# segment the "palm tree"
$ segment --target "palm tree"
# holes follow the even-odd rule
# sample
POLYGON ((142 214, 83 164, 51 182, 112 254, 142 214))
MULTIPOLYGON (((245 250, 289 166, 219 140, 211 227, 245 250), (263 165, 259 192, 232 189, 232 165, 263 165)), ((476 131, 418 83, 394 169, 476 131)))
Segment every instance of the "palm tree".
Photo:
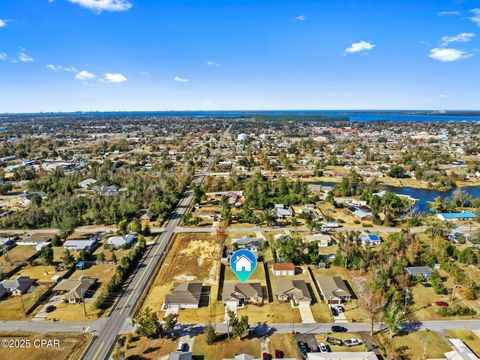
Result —
POLYGON ((392 302, 385 308, 384 313, 384 321, 389 330, 390 338, 391 340, 398 331, 400 326, 405 319, 406 313, 402 305, 396 302, 392 302))

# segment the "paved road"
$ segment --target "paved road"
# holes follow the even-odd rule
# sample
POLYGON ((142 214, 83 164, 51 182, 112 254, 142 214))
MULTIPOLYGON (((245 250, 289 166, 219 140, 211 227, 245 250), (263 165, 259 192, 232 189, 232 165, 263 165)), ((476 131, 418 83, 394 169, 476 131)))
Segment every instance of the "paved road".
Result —
POLYGON ((108 319, 104 318, 95 321, 75 322, 32 321, 0 321, 0 327, 1 331, 24 332, 36 332, 40 333, 53 332, 89 332, 95 335, 105 324, 108 319))
MULTIPOLYGON (((139 264, 127 289, 120 298, 110 314, 104 327, 100 329, 98 336, 94 338, 93 343, 83 358, 85 360, 101 360, 108 359, 116 341, 118 335, 128 320, 134 306, 139 300, 149 280, 164 254, 174 234, 174 230, 177 228, 188 209, 193 202, 194 196, 192 191, 188 191, 184 197, 177 206, 168 222, 166 223, 165 230, 151 247, 143 261, 139 264)), ((201 173, 206 173, 213 163, 214 159, 220 151, 224 140, 228 134, 228 129, 223 135, 216 149, 207 160, 207 161, 201 173)), ((205 176, 198 176, 195 180, 196 184, 200 185, 205 176)))

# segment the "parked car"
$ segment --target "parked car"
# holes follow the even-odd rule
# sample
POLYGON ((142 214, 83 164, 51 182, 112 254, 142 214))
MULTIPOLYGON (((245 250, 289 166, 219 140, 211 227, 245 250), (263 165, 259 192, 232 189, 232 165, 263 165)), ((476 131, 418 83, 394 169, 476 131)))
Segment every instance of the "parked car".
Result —
POLYGON ((180 342, 177 347, 176 351, 184 352, 188 351, 188 344, 184 342, 180 342))
POLYGON ((334 316, 338 316, 338 310, 337 312, 336 308, 332 307, 331 310, 332 315, 334 316))
POLYGON ((271 360, 271 355, 265 352, 263 352, 262 355, 262 359, 265 360, 271 360))
POLYGON ((337 306, 334 306, 335 310, 339 313, 343 313, 344 311, 344 310, 343 306, 339 305, 335 305, 337 306))
POLYGON ((56 306, 54 305, 48 305, 45 310, 47 312, 45 313, 50 313, 56 310, 56 306))
POLYGON ((435 302, 435 305, 438 307, 447 307, 449 306, 448 302, 442 301, 439 301, 435 302))
POLYGON ((334 325, 331 327, 331 331, 334 332, 347 332, 348 330, 348 329, 342 326, 334 325))
POLYGON ((339 346, 343 345, 343 341, 339 339, 331 337, 327 337, 326 339, 327 343, 332 344, 330 345, 335 345, 339 346))
POLYGON ((319 345, 319 349, 321 353, 325 353, 329 352, 329 350, 327 346, 323 343, 320 343, 319 345))
POLYGON ((350 338, 352 339, 349 339, 344 342, 345 346, 349 347, 354 346, 360 345, 363 342, 359 339, 355 338, 350 338))
POLYGON ((299 349, 303 354, 307 354, 309 350, 308 345, 306 343, 302 342, 298 342, 298 347, 299 349))
POLYGON ((284 352, 280 350, 275 350, 275 358, 280 359, 280 358, 284 358, 284 352))

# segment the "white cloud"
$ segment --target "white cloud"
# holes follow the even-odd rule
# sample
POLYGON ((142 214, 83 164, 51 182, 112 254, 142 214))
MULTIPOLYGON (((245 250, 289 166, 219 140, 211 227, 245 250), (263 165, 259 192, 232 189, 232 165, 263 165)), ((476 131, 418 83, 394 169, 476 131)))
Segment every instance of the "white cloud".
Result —
POLYGON ((106 73, 102 81, 112 83, 120 83, 124 82, 128 80, 123 74, 117 73, 106 73))
POLYGON ((436 60, 444 62, 451 62, 463 59, 467 59, 473 55, 464 51, 452 48, 434 48, 430 50, 430 54, 429 57, 436 60))
POLYGON ((83 71, 79 71, 75 76, 75 79, 83 81, 92 80, 96 78, 96 75, 85 70, 81 70, 83 71))
POLYGON ((73 72, 77 73, 80 71, 73 67, 64 67, 60 65, 55 65, 49 64, 45 67, 48 69, 55 72, 63 72, 61 71, 68 72, 73 72))
POLYGON ((364 51, 372 50, 376 45, 366 41, 359 41, 361 42, 354 43, 349 47, 346 49, 345 50, 346 53, 356 53, 364 51))
POLYGON ((470 19, 476 24, 479 26, 480 26, 480 8, 476 8, 471 10, 471 13, 473 13, 473 15, 470 19))
POLYGON ((453 36, 446 36, 442 37, 442 46, 445 46, 449 44, 449 43, 458 42, 468 42, 472 40, 472 38, 476 35, 473 33, 460 33, 460 34, 453 36))
POLYGON ((297 20, 300 21, 305 21, 306 19, 304 15, 300 15, 294 18, 297 20))
POLYGON ((458 11, 442 11, 437 13, 438 16, 455 16, 460 15, 460 12, 458 11))
POLYGON ((71 3, 80 5, 81 6, 98 12, 107 11, 117 12, 122 11, 126 11, 130 9, 133 5, 127 0, 69 0, 71 3))
POLYGON ((213 67, 220 67, 222 66, 218 63, 213 61, 207 61, 207 65, 213 67))
POLYGON ((449 96, 445 94, 441 94, 440 93, 439 98, 445 99, 449 97, 449 96))
POLYGON ((27 54, 26 50, 25 49, 21 49, 18 55, 18 60, 20 60, 22 62, 33 62, 35 61, 34 58, 27 54))
POLYGON ((8 21, 3 19, 0 19, 0 28, 2 28, 6 26, 8 21))
POLYGON ((8 57, 6 53, 0 52, 0 61, 2 61, 7 60, 7 56, 8 57))
POLYGON ((175 81, 180 82, 187 82, 191 81, 189 79, 176 76, 174 78, 175 81))

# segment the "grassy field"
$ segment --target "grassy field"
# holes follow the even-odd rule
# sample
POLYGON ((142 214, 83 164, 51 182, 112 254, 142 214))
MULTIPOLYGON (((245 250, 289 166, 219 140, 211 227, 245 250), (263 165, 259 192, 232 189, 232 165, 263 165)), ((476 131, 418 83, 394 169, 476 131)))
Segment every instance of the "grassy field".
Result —
POLYGON ((22 298, 19 296, 11 296, 5 297, 0 300, 0 320, 26 320, 23 309, 22 304, 22 299, 23 297, 23 303, 26 311, 32 306, 33 306, 37 299, 46 291, 48 287, 44 285, 39 286, 35 286, 30 288, 28 293, 22 295, 22 298))
POLYGON ((41 334, 35 333, 22 333, 17 332, 13 333, 0 333, 0 339, 18 340, 22 339, 29 340, 31 344, 31 348, 22 348, 10 349, 0 348, 0 359, 31 360, 42 360, 46 359, 53 360, 79 360, 86 347, 91 340, 91 335, 87 334, 67 333, 45 333, 41 334), (59 340, 59 347, 35 347, 34 345, 36 340, 59 340))
POLYGON ((480 338, 471 331, 469 330, 451 330, 447 332, 450 339, 451 338, 459 339, 465 343, 477 356, 478 357, 480 357, 480 338))
POLYGON ((285 358, 299 358, 300 356, 297 346, 295 337, 291 334, 274 334, 267 339, 268 342, 269 352, 273 357, 275 354, 275 350, 279 350, 283 351, 285 358))
POLYGON ((143 308, 149 307, 156 311, 160 311, 162 305, 166 295, 170 293, 175 282, 197 281, 203 283, 205 292, 210 290, 209 304, 198 309, 182 310, 179 313, 180 317, 179 322, 193 322, 222 321, 224 314, 223 304, 216 302, 216 296, 218 289, 218 281, 217 277, 220 269, 221 249, 221 245, 220 241, 216 236, 208 234, 182 234, 176 234, 171 250, 169 251, 164 263, 156 277, 143 305, 143 308))
POLYGON ((163 357, 168 356, 171 352, 175 351, 177 346, 178 342, 170 339, 150 339, 143 337, 133 337, 128 346, 125 353, 125 359, 143 359, 147 360, 160 359, 163 357))
POLYGON ((49 265, 38 265, 34 266, 27 266, 21 269, 22 270, 16 274, 22 276, 27 276, 40 282, 52 282, 52 277, 58 275, 62 275, 66 273, 66 270, 64 271, 57 272, 55 266, 49 265))
POLYGON ((27 260, 37 252, 33 246, 16 246, 6 252, 0 259, 0 270, 3 272, 8 272, 14 268, 20 263, 27 260))
POLYGON ((246 353, 259 359, 261 350, 261 341, 258 339, 251 339, 241 340, 236 338, 234 339, 219 341, 211 345, 207 345, 205 337, 203 334, 196 337, 193 347, 193 356, 203 356, 203 360, 217 360, 227 358, 232 358, 238 354, 246 353))
POLYGON ((402 335, 398 335, 393 338, 390 346, 388 346, 389 338, 389 334, 383 334, 375 336, 376 341, 384 347, 384 352, 388 351, 394 358, 402 359, 427 358, 444 358, 444 353, 452 350, 450 346, 442 337, 431 331, 418 331, 402 335))

